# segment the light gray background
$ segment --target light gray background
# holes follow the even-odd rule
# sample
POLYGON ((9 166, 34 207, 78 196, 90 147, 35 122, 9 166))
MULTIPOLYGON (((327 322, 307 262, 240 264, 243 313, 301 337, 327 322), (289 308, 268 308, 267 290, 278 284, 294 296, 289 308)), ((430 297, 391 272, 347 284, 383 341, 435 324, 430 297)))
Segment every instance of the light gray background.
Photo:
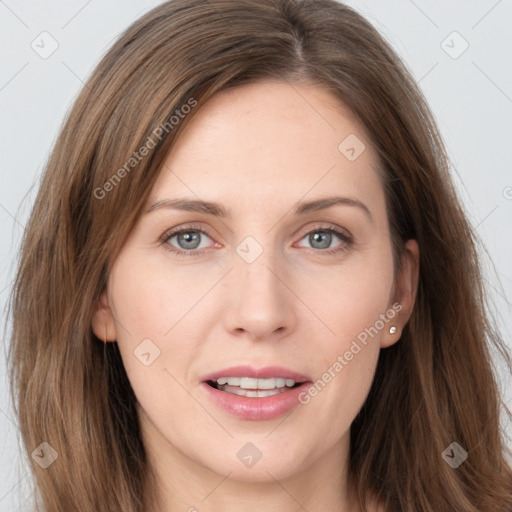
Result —
MULTIPOLYGON (((490 261, 485 260, 485 267, 490 270, 486 277, 498 310, 500 330, 511 348, 510 306, 512 294, 512 274, 510 260, 512 245, 512 176, 511 172, 512 118, 512 75, 511 71, 512 35, 512 4, 511 0, 433 1, 417 0, 353 1, 346 2, 361 12, 384 34, 408 65, 423 91, 435 115, 454 165, 454 179, 473 224, 488 250, 496 269, 494 275, 490 261), (464 39, 470 45, 465 52, 453 59, 465 47, 464 39), (451 35, 455 30, 462 38, 451 35)), ((98 0, 47 1, 0 0, 0 32, 5 41, 1 44, 0 101, 2 115, 0 185, 0 307, 4 308, 14 273, 13 265, 21 235, 37 190, 37 183, 62 121, 83 83, 116 36, 138 17, 161 2, 148 0, 102 2, 98 0), (47 31, 58 43, 58 49, 45 60, 31 48, 32 41, 42 46, 40 33, 47 31)), ((21 460, 17 425, 9 403, 4 353, 0 357, 0 510, 18 511, 27 497, 29 481, 28 469, 21 460)), ((512 407, 512 383, 501 370, 501 386, 506 393, 508 406, 512 407)), ((512 434, 512 425, 504 420, 508 436, 512 434)))

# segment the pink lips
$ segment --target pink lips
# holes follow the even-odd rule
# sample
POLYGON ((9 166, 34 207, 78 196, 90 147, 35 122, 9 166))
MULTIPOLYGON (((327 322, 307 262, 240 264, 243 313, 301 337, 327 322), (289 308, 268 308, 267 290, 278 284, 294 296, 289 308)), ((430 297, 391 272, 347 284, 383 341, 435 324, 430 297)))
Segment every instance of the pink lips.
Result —
POLYGON ((280 366, 270 366, 259 369, 255 369, 247 365, 243 365, 229 368, 204 376, 200 385, 210 399, 220 408, 233 415, 246 420, 269 420, 281 416, 300 404, 299 395, 307 390, 312 384, 310 377, 280 366), (278 394, 265 397, 246 397, 219 390, 209 385, 206 381, 214 381, 222 377, 227 377, 276 378, 292 379, 296 382, 303 382, 298 387, 290 388, 278 394))

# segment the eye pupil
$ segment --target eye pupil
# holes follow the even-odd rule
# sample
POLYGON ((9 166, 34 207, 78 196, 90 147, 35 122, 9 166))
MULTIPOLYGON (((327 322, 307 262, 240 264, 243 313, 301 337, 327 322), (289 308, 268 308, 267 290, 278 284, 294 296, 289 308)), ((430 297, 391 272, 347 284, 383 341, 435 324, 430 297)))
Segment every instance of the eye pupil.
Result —
POLYGON ((185 246, 181 248, 187 249, 192 249, 197 248, 198 244, 196 243, 199 241, 199 237, 198 233, 194 232, 184 232, 186 233, 181 233, 177 235, 178 237, 178 242, 181 246, 183 241, 185 245, 185 246), (192 243, 192 246, 187 245, 192 243))
MULTIPOLYGON (((330 245, 332 234, 325 231, 316 231, 315 233, 311 234, 310 235, 310 241, 315 242, 315 243, 320 241, 320 247, 315 247, 313 248, 317 248, 321 249, 328 248, 330 245), (327 240, 327 243, 324 242, 327 240)), ((312 245, 313 246, 313 242, 312 245)))

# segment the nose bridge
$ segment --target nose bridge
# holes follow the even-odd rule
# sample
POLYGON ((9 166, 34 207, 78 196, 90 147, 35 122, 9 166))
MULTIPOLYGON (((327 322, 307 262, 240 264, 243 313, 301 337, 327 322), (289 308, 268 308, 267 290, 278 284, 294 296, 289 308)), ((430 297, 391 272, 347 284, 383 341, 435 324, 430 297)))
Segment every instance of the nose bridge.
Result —
POLYGON ((289 327, 293 318, 290 292, 285 285, 287 278, 283 263, 279 257, 279 252, 272 245, 273 236, 265 236, 265 241, 260 242, 255 236, 248 236, 237 245, 233 272, 231 278, 234 283, 229 320, 229 329, 234 330, 241 330, 248 331, 253 337, 262 338, 269 336, 276 330, 289 327))
POLYGON ((249 301, 259 298, 267 302, 277 301, 277 296, 282 294, 282 289, 283 285, 276 275, 279 274, 279 268, 282 266, 278 260, 277 251, 272 245, 272 236, 266 236, 265 241, 260 242, 253 236, 248 236, 236 247, 237 259, 234 269, 241 284, 240 292, 244 294, 247 292, 249 301))

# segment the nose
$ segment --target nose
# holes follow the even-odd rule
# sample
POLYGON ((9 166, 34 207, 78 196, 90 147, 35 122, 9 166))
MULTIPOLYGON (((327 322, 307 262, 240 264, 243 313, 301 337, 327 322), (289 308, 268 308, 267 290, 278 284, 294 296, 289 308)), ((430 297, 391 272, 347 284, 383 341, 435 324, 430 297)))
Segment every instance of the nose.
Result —
POLYGON ((228 276, 230 295, 229 308, 226 314, 225 321, 227 331, 238 337, 245 336, 254 341, 259 340, 279 339, 288 336, 295 328, 297 318, 295 305, 298 300, 294 295, 291 289, 291 278, 284 261, 279 261, 275 254, 269 249, 265 249, 254 261, 250 262, 236 253, 234 267, 228 276))

